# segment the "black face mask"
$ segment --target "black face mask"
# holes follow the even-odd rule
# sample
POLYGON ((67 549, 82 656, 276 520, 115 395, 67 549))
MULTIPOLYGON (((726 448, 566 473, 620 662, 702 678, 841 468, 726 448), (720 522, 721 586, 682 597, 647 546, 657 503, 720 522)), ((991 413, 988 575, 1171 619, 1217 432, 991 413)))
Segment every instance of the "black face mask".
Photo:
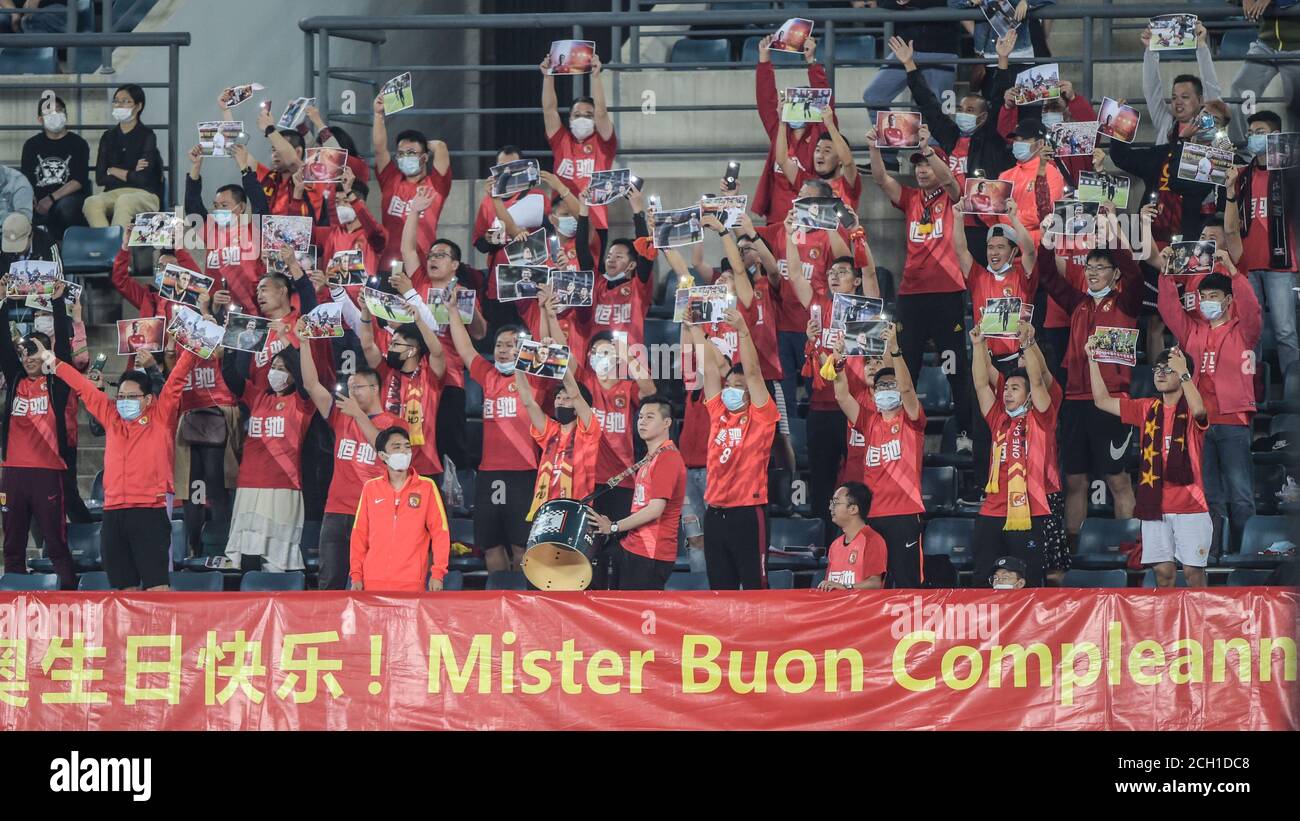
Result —
POLYGON ((393 369, 400 369, 405 361, 402 356, 401 352, 391 350, 386 353, 385 361, 388 366, 393 369))
POLYGON ((555 407, 555 419, 562 425, 566 425, 572 423, 576 418, 576 410, 571 407, 555 407))

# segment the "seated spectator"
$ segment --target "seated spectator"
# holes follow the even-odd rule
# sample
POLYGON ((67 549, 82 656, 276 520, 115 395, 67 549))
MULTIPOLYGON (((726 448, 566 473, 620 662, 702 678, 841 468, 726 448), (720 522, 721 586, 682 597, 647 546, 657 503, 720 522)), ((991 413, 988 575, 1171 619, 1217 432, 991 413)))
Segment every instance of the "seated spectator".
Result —
POLYGON ((374 592, 413 592, 442 590, 450 559, 449 521, 436 482, 415 472, 411 467, 411 444, 407 432, 400 427, 390 427, 378 433, 375 448, 385 468, 385 475, 371 479, 363 485, 351 538, 351 577, 353 589, 374 592))
POLYGON ((81 136, 67 129, 66 106, 62 99, 54 97, 38 102, 38 118, 44 129, 26 141, 23 146, 21 168, 34 189, 33 222, 39 226, 45 226, 55 242, 60 241, 66 228, 73 225, 84 225, 83 202, 92 190, 89 175, 89 146, 81 136))
POLYGON ((830 500, 831 518, 842 533, 829 547, 827 558, 828 562, 825 579, 817 586, 820 591, 883 588, 888 564, 885 542, 865 521, 872 504, 872 492, 860 482, 848 482, 838 488, 830 500))
POLYGON ((0 33, 27 33, 38 34, 61 33, 67 30, 68 0, 0 0, 0 33), (34 8, 47 9, 49 13, 23 13, 21 11, 34 8))
POLYGON ((129 227, 137 213, 159 211, 164 187, 162 162, 155 133, 140 121, 146 102, 144 89, 134 83, 120 86, 114 93, 112 115, 118 124, 104 133, 99 144, 96 167, 96 183, 102 192, 91 196, 84 201, 83 212, 90 227, 101 228, 110 225, 129 227))
POLYGON ((30 219, 19 211, 7 215, 0 227, 0 273, 6 273, 14 262, 27 259, 53 261, 55 244, 44 231, 34 231, 30 219))
POLYGON ((1026 567, 1024 562, 1013 556, 1004 556, 996 561, 989 579, 991 587, 996 590, 1022 589, 1027 585, 1026 567))

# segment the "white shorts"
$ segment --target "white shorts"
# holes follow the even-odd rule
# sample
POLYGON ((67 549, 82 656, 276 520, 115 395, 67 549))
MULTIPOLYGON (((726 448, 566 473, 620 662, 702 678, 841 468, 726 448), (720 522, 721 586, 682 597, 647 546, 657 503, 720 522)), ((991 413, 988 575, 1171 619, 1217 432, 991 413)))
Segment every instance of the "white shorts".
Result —
POLYGON ((1141 521, 1142 563, 1146 565, 1177 561, 1185 566, 1204 568, 1207 564, 1213 535, 1212 520, 1208 512, 1163 515, 1160 521, 1141 521))

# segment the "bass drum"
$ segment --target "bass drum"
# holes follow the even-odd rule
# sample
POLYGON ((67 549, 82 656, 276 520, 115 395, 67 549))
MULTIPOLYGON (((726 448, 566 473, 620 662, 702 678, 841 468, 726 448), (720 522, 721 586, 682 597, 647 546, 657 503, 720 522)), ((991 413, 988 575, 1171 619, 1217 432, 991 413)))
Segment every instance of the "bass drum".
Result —
POLYGON ((521 569, 531 584, 540 590, 551 591, 582 591, 591 583, 593 572, 591 561, 595 538, 595 511, 588 506, 572 499, 556 499, 541 505, 536 512, 521 565, 521 569))

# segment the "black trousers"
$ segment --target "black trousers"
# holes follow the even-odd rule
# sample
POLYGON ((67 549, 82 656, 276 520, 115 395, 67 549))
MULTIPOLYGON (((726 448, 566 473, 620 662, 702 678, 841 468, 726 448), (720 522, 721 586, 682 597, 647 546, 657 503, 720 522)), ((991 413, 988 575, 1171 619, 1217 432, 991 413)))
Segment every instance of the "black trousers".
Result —
POLYGON ((325 512, 323 516, 319 542, 319 551, 320 565, 318 579, 318 590, 346 590, 350 568, 350 536, 355 520, 353 515, 325 512))
MULTIPOLYGON (((225 486, 225 445, 190 445, 190 498, 184 501, 184 518, 187 540, 192 555, 203 555, 202 537, 205 527, 211 527, 214 534, 229 533, 232 511, 232 494, 225 486), (202 481, 205 504, 196 504, 193 499, 196 483, 202 481), (210 523, 207 515, 209 508, 211 512, 210 523)), ((217 546, 213 555, 222 555, 225 547, 217 546)), ((219 541, 224 546, 225 538, 219 541)))
POLYGON ((956 413, 961 420, 971 418, 970 381, 965 332, 965 313, 964 292, 901 295, 897 297, 897 310, 901 325, 898 336, 898 342, 906 364, 914 382, 919 381, 926 342, 933 342, 940 364, 944 368, 952 393, 956 413))
POLYGON ((751 506, 732 508, 720 508, 709 506, 706 511, 704 522, 704 546, 710 590, 766 589, 766 554, 768 546, 767 518, 765 506, 751 506))
POLYGON ((811 472, 809 500, 812 513, 823 520, 827 533, 833 532, 834 526, 830 518, 829 503, 837 486, 837 480, 841 466, 847 454, 847 419, 841 410, 823 411, 809 409, 807 420, 808 442, 808 460, 811 472))
POLYGON ((466 448, 466 423, 465 392, 462 387, 444 387, 439 401, 436 420, 436 439, 438 451, 444 462, 449 458, 458 470, 463 470, 469 467, 469 460, 466 448))
POLYGON ((81 497, 78 485, 77 462, 77 448, 73 447, 64 449, 62 455, 68 467, 63 473, 64 485, 64 503, 67 520, 71 523, 89 523, 94 521, 84 501, 81 497))
POLYGON ((61 590, 76 590, 76 577, 73 560, 68 546, 64 509, 64 471, 56 469, 5 467, 3 478, 4 573, 27 573, 26 554, 30 527, 37 522, 44 537, 45 550, 59 578, 61 590))
POLYGON ((33 225, 45 226, 50 236, 51 241, 56 243, 60 242, 66 229, 71 226, 83 226, 87 224, 82 211, 83 205, 87 195, 84 191, 77 191, 56 201, 49 211, 43 215, 33 211, 32 219, 33 225))
MULTIPOLYGON (((595 547, 595 555, 593 559, 593 577, 589 589, 607 590, 612 589, 622 589, 618 579, 620 546, 618 539, 607 539, 595 547)), ((630 515, 634 489, 619 487, 608 491, 593 501, 592 506, 597 512, 614 522, 630 515)))
POLYGON ((675 563, 670 561, 659 561, 631 552, 620 547, 618 551, 619 570, 618 568, 619 590, 654 590, 661 591, 665 589, 666 583, 673 572, 675 563))
POLYGON ((888 558, 885 588, 919 588, 924 586, 923 526, 920 514, 905 515, 874 517, 867 520, 868 526, 880 535, 886 543, 888 558))
POLYGON ((1012 556, 1024 562, 1027 573, 1026 583, 1028 587, 1041 587, 1044 583, 1044 532, 1049 516, 1033 516, 1029 530, 1017 531, 1004 531, 1005 517, 978 515, 976 519, 974 530, 974 553, 973 586, 991 587, 989 577, 997 560, 1005 556, 1012 556))

